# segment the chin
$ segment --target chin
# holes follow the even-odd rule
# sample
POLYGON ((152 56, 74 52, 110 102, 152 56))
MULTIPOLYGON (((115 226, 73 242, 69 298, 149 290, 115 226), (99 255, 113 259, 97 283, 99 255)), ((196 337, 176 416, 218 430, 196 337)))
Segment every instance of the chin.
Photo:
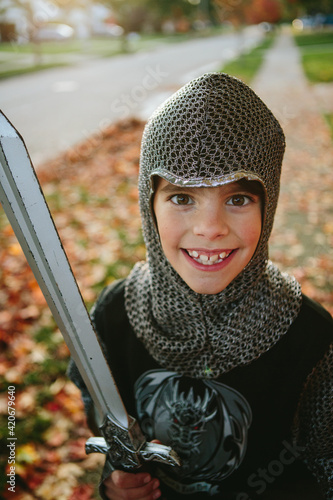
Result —
POLYGON ((188 283, 187 281, 187 285, 195 292, 199 294, 206 295, 215 295, 223 291, 228 285, 222 286, 224 285, 219 285, 213 286, 210 284, 198 284, 188 283))

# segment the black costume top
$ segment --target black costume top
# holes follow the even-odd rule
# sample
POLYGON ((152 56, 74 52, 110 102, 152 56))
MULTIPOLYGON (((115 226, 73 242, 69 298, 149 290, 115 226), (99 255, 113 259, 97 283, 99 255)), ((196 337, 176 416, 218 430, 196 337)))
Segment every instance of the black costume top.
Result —
MULTIPOLYGON (((157 465, 155 473, 164 485, 168 500, 183 498, 207 498, 211 496, 227 500, 274 499, 318 499, 323 498, 315 482, 301 460, 303 448, 294 442, 292 432, 294 418, 305 381, 312 370, 324 355, 333 339, 333 322, 328 312, 304 295, 300 313, 286 334, 268 351, 247 365, 234 368, 215 379, 193 379, 162 368, 149 354, 130 326, 124 306, 124 281, 119 281, 104 289, 92 311, 92 319, 106 350, 107 358, 127 411, 138 420, 148 440, 157 439, 175 449, 182 458, 183 466, 178 469, 157 465)), ((90 398, 73 365, 70 370, 70 376, 82 390, 87 410, 91 404, 90 398)))

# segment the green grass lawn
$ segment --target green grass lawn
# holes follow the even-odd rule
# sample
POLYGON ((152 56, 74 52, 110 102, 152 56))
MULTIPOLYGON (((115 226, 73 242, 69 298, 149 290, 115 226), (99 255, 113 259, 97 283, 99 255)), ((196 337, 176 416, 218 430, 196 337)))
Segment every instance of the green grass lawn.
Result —
POLYGON ((303 47, 308 46, 328 44, 328 45, 333 43, 333 31, 319 31, 317 32, 313 32, 295 35, 295 39, 298 46, 303 47))
POLYGON ((248 53, 242 54, 237 59, 233 60, 226 64, 220 70, 231 75, 239 78, 245 82, 245 83, 249 84, 256 74, 260 67, 263 61, 264 55, 266 50, 270 48, 274 40, 274 35, 267 35, 263 42, 248 53))
POLYGON ((302 62, 305 73, 309 81, 314 83, 325 82, 333 82, 333 31, 325 31, 323 32, 295 35, 295 41, 300 49, 302 57, 302 62))

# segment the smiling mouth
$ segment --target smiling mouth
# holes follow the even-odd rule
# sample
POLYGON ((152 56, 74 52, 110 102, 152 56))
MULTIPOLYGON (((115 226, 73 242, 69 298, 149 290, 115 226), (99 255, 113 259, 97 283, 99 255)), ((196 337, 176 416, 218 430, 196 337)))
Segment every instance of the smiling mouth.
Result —
POLYGON ((233 250, 229 250, 214 254, 209 255, 202 253, 201 255, 198 251, 192 250, 186 250, 187 254, 197 262, 204 265, 209 266, 216 264, 218 264, 222 262, 229 257, 233 250))

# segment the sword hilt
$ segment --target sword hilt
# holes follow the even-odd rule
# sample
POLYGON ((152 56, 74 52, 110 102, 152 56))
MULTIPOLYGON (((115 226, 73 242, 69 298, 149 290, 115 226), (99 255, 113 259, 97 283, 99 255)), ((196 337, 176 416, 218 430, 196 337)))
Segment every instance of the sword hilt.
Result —
MULTIPOLYGON (((131 451, 127 447, 123 445, 124 451, 131 455, 134 453, 141 459, 140 463, 135 466, 140 467, 146 462, 155 461, 174 466, 180 466, 181 462, 179 457, 175 451, 170 447, 157 443, 149 442, 145 442, 141 449, 136 451, 137 452, 131 451)), ((109 456, 112 464, 116 467, 115 458, 117 460, 120 451, 118 450, 115 457, 114 451, 107 443, 103 437, 92 437, 87 440, 85 448, 87 454, 94 453, 101 453, 109 456)), ((122 468, 131 469, 134 465, 136 463, 131 460, 129 461, 131 462, 127 467, 123 460, 120 464, 122 468)))
POLYGON ((137 422, 134 418, 129 416, 129 427, 125 428, 115 422, 108 414, 100 428, 103 437, 95 437, 89 438, 86 444, 86 454, 95 452, 102 453, 107 455, 113 467, 127 470, 141 467, 146 462, 156 461, 173 466, 181 466, 181 461, 176 452, 170 447, 157 443, 147 442, 137 422))

